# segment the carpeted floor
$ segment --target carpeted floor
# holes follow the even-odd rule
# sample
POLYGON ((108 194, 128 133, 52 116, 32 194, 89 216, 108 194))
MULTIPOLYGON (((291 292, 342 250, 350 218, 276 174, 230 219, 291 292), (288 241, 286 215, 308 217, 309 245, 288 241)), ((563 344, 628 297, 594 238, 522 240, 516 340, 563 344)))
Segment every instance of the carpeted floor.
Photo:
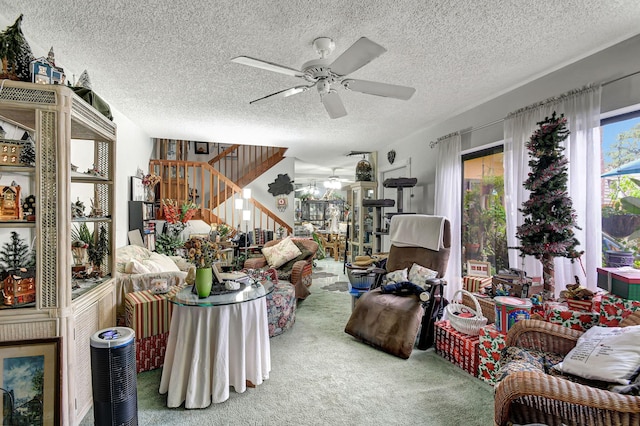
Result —
MULTIPOLYGON (((295 325, 285 333, 271 339, 271 377, 261 385, 242 394, 231 392, 230 400, 200 410, 166 409, 166 396, 158 394, 161 370, 138 374, 138 416, 140 425, 381 425, 491 425, 493 421, 493 388, 466 373, 436 354, 433 349, 422 351, 416 349, 408 360, 397 358, 358 342, 343 331, 351 310, 351 298, 345 291, 334 291, 340 281, 346 283, 346 276, 341 274, 342 264, 328 260, 318 261, 317 271, 334 272, 335 276, 316 279, 311 288, 312 294, 298 305, 295 325)), ((81 424, 88 425, 93 424, 93 413, 89 412, 81 424)))

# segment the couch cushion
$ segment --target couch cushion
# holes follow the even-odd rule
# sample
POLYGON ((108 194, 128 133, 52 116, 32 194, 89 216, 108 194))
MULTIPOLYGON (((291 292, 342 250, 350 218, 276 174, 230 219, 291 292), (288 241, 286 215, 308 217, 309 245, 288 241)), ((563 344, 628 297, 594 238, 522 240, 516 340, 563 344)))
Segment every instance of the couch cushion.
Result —
POLYGON ((123 272, 129 274, 147 274, 152 271, 145 265, 142 262, 135 259, 133 259, 127 263, 123 272))
POLYGON ((302 254, 301 250, 296 245, 289 236, 276 245, 265 247, 262 250, 269 266, 272 267, 277 268, 291 260, 302 254))
POLYGON ((409 281, 423 288, 426 288, 426 281, 437 277, 438 272, 418 264, 414 263, 409 271, 408 278, 409 281))
POLYGON ((386 275, 386 283, 389 284, 395 283, 404 282, 408 281, 408 269, 406 268, 389 272, 386 275))

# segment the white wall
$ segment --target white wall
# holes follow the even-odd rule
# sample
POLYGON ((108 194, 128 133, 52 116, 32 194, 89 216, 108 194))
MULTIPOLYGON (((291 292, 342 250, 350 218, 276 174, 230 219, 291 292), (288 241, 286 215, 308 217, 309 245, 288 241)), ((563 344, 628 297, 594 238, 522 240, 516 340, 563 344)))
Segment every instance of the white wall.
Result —
MULTIPOLYGON (((511 112, 526 106, 583 86, 590 83, 606 83, 640 71, 640 36, 636 36, 533 81, 471 108, 438 124, 415 133, 390 145, 387 150, 395 149, 397 164, 411 158, 412 177, 418 178, 418 184, 425 187, 424 199, 425 205, 418 210, 433 214, 433 205, 436 157, 428 144, 440 137, 455 131, 464 131, 496 122, 495 124, 462 136, 462 149, 466 150, 502 140, 503 134, 502 119, 511 112)), ((632 105, 640 104, 640 74, 604 86, 602 92, 602 111, 606 112, 632 105)), ((386 153, 380 152, 381 158, 386 158, 386 153)))
POLYGON ((291 180, 295 180, 294 158, 290 157, 286 157, 280 162, 246 186, 252 190, 252 197, 268 208, 281 219, 293 227, 295 210, 294 199, 294 191, 287 195, 288 205, 284 212, 278 211, 276 203, 276 197, 268 192, 269 184, 274 182, 279 174, 288 174, 291 180))
POLYGON ((111 108, 117 128, 116 163, 115 207, 116 235, 116 247, 127 245, 128 219, 128 202, 130 198, 130 176, 135 176, 138 168, 142 169, 144 173, 148 173, 148 165, 152 150, 152 138, 118 111, 111 108))

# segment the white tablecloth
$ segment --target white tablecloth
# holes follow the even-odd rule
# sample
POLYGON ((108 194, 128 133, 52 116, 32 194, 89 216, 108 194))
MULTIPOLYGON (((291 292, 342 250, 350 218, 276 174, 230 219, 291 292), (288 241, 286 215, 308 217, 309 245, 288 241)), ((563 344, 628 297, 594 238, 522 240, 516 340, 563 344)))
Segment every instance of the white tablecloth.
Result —
POLYGON ((174 306, 159 392, 162 394, 167 393, 167 407, 178 407, 185 401, 185 408, 205 408, 212 403, 219 403, 229 399, 229 387, 233 386, 236 392, 243 393, 246 389, 247 380, 255 385, 259 385, 268 378, 271 366, 270 361, 270 348, 266 302, 265 298, 235 304, 210 307, 186 306, 178 305, 174 306))

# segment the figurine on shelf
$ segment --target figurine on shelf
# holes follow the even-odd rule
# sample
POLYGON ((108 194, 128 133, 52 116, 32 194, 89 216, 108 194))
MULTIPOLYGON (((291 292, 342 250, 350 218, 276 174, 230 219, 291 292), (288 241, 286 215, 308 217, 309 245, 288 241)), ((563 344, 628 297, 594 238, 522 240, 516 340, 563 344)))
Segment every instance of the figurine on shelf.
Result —
POLYGON ((102 208, 100 208, 98 203, 93 201, 95 200, 94 199, 90 199, 91 205, 91 210, 90 217, 101 217, 103 216, 103 212, 102 208))
POLYGON ((100 177, 104 177, 103 173, 98 168, 94 163, 93 168, 87 170, 87 174, 94 176, 100 177))
POLYGON ((79 200, 79 197, 78 200, 75 202, 71 204, 72 217, 75 218, 80 218, 85 217, 85 206, 83 202, 79 200))
POLYGON ((22 204, 23 215, 24 219, 30 222, 35 222, 35 213, 36 209, 35 205, 36 201, 35 199, 35 195, 28 195, 24 200, 22 204))

